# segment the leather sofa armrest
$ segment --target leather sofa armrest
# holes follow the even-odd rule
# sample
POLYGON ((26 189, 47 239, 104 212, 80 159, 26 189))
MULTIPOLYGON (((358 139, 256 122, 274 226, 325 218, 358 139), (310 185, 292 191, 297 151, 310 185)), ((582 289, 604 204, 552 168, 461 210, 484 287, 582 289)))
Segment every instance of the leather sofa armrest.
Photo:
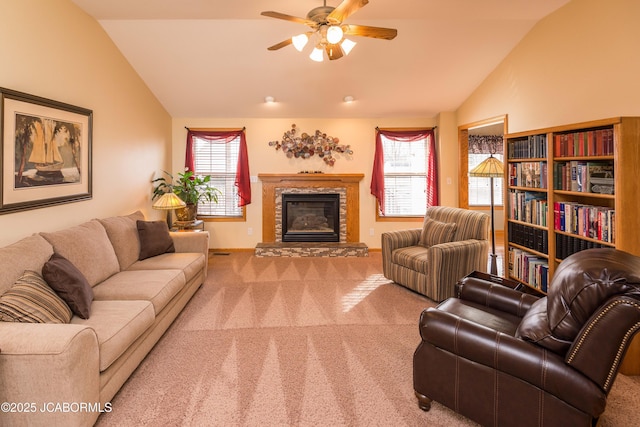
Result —
POLYGON ((626 351, 633 337, 640 329, 640 300, 624 296, 617 296, 611 298, 592 315, 578 335, 566 355, 566 362, 601 386, 606 391, 610 390, 626 351))
POLYGON ((97 337, 93 329, 87 326, 68 324, 35 324, 0 322, 0 378, 3 385, 0 389, 0 402, 9 402, 29 404, 28 410, 38 409, 30 412, 10 412, 0 411, 0 425, 92 425, 100 414, 96 411, 72 412, 42 410, 43 405, 82 403, 93 404, 95 409, 100 407, 99 352, 97 337))
POLYGON ((423 341, 443 350, 468 360, 494 369, 505 374, 512 376, 550 393, 574 406, 594 413, 596 417, 605 410, 606 396, 599 386, 566 364, 561 356, 539 346, 469 321, 450 313, 434 308, 430 308, 422 312, 420 320, 420 334, 423 341))
POLYGON ((479 278, 471 277, 466 277, 458 283, 456 290, 456 296, 462 300, 471 301, 484 306, 518 316, 522 317, 539 298, 533 295, 527 294, 493 282, 479 278))

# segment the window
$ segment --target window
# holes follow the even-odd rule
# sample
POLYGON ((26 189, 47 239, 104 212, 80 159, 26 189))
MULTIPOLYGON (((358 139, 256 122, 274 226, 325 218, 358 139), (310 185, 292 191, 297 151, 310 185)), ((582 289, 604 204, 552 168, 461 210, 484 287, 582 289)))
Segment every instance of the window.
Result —
MULTIPOLYGON (((503 162, 503 140, 501 135, 469 135, 468 152, 468 170, 470 171, 491 155, 493 153, 494 157, 503 162)), ((487 178, 473 177, 468 177, 468 200, 469 206, 489 206, 491 194, 490 191, 491 179, 487 178)), ((494 206, 503 206, 503 179, 493 178, 494 206)))
POLYGON ((246 143, 244 139, 244 131, 195 131, 189 130, 187 140, 187 148, 186 163, 187 169, 194 170, 196 175, 211 175, 210 185, 216 188, 222 193, 218 195, 218 202, 199 202, 198 207, 198 216, 206 218, 218 218, 243 219, 245 214, 244 206, 250 202, 250 184, 246 150, 246 143))
POLYGON ((378 198, 378 217, 424 217, 427 207, 437 204, 437 188, 433 130, 409 131, 390 131, 378 130, 376 145, 376 156, 372 181, 372 193, 378 198), (379 156, 378 150, 382 150, 382 162, 379 156), (379 168, 382 163, 381 179, 379 168))

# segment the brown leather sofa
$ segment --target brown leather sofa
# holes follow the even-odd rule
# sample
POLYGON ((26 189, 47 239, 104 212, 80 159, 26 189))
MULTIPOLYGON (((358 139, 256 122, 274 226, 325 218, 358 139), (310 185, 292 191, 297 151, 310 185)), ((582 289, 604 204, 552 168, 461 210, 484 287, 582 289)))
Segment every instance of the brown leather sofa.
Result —
POLYGON ((464 278, 457 286, 457 296, 423 312, 420 321, 421 342, 414 353, 414 388, 420 407, 429 411, 431 400, 436 401, 485 426, 593 426, 605 409, 606 401, 629 343, 640 327, 640 258, 615 249, 592 249, 573 254, 560 264, 550 284, 548 296, 540 298, 488 281, 471 277, 464 278))

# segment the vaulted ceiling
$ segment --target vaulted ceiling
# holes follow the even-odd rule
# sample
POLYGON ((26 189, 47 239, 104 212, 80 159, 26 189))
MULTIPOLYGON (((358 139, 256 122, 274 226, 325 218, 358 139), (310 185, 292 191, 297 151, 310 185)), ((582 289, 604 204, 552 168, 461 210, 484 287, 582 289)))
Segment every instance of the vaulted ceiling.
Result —
MULTIPOLYGON (((373 0, 346 19, 345 23, 398 29, 398 36, 391 41, 361 37, 350 37, 358 43, 350 54, 338 60, 317 63, 309 59, 310 45, 302 53, 289 46, 276 51, 267 51, 268 47, 307 30, 306 25, 261 16, 261 11, 273 11, 304 18, 311 9, 323 5, 322 0, 71 0, 97 20, 172 117, 360 117, 427 118, 446 111, 454 111, 521 40, 539 20, 565 4, 570 0, 373 0), (277 102, 270 105, 263 103, 266 96, 273 96, 277 102), (356 100, 348 105, 342 102, 347 94, 356 100)), ((327 6, 338 6, 341 0, 327 0, 327 6)))

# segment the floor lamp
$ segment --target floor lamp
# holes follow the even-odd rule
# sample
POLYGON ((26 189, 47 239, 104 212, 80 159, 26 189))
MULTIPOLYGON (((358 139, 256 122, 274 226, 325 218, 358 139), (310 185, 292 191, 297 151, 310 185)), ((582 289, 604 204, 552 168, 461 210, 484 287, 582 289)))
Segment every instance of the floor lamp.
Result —
POLYGON ((167 210, 166 219, 168 228, 171 229, 171 211, 180 208, 185 207, 186 203, 178 197, 175 193, 171 192, 167 192, 164 194, 153 203, 152 208, 159 210, 167 210))
POLYGON ((490 273, 497 276, 497 257, 495 247, 495 235, 494 212, 494 193, 493 182, 494 178, 503 178, 504 174, 504 171, 502 162, 491 154, 491 155, 468 173, 470 177, 490 178, 490 192, 491 214, 491 237, 492 245, 491 262, 490 273))

